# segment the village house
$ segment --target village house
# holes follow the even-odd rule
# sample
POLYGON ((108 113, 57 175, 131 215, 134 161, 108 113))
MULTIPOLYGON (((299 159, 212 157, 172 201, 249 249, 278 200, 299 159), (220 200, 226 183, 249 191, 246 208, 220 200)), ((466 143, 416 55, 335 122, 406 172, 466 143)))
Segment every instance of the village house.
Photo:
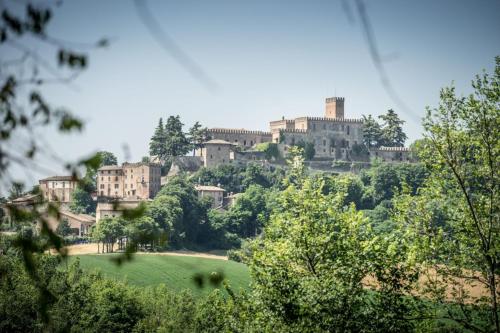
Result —
POLYGON ((212 200, 212 208, 220 208, 223 206, 224 198, 224 194, 225 190, 220 187, 216 186, 196 185, 195 188, 197 191, 200 198, 206 197, 210 197, 212 200))
POLYGON ((40 191, 45 201, 53 202, 55 201, 66 204, 71 202, 71 196, 73 192, 77 186, 78 182, 74 177, 70 176, 54 176, 39 180, 40 191))

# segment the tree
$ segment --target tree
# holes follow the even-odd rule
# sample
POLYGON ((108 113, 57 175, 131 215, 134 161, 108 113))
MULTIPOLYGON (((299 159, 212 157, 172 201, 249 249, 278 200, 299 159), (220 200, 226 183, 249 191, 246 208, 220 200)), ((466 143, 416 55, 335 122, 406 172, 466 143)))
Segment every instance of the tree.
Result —
POLYGON ((305 142, 302 140, 298 142, 296 146, 300 148, 302 150, 303 156, 305 160, 311 160, 314 158, 315 152, 314 143, 312 142, 305 142))
POLYGON ((151 138, 149 146, 149 150, 150 156, 156 156, 161 159, 165 159, 167 157, 166 144, 166 136, 165 129, 163 124, 163 120, 164 119, 160 118, 157 126, 152 137, 151 138))
POLYGON ((62 219, 58 225, 56 231, 59 235, 64 237, 70 235, 72 231, 69 223, 67 219, 62 219))
POLYGON ((18 198, 24 195, 24 191, 25 187, 23 183, 14 182, 9 190, 9 194, 8 198, 11 200, 18 198))
POLYGON ((177 116, 171 116, 167 119, 167 123, 165 125, 165 153, 167 157, 183 156, 189 151, 190 147, 189 141, 183 131, 183 124, 180 120, 180 118, 177 114, 177 116))
POLYGON ((500 332, 498 278, 500 271, 500 193, 498 189, 500 182, 500 108, 500 57, 496 57, 495 73, 478 76, 472 83, 474 93, 466 97, 456 97, 454 86, 441 89, 439 105, 435 108, 428 108, 424 124, 426 139, 419 148, 420 159, 432 171, 426 187, 416 196, 406 195, 398 203, 398 217, 401 224, 405 226, 409 241, 412 245, 413 258, 433 267, 443 279, 433 279, 434 285, 428 290, 434 290, 433 298, 438 301, 446 299, 442 286, 451 286, 453 301, 461 305, 459 311, 449 310, 450 317, 469 330, 500 332), (438 201, 445 209, 447 228, 431 223, 436 219, 428 204, 438 201), (489 309, 489 314, 481 318, 471 317, 469 308, 465 304, 475 304, 478 309, 489 309), (466 292, 474 285, 482 285, 488 292, 482 297, 466 292))
POLYGON ((92 198, 91 194, 79 186, 72 192, 71 198, 71 202, 69 206, 70 211, 77 214, 90 214, 95 213, 96 204, 92 198))
POLYGON ((382 138, 383 145, 389 147, 403 147, 407 138, 406 134, 403 132, 402 125, 406 122, 400 119, 393 109, 389 109, 385 115, 380 115, 379 118, 383 120, 383 125, 381 130, 382 138))
POLYGON ((115 165, 117 165, 118 164, 116 156, 111 152, 105 151, 100 151, 97 153, 100 159, 100 166, 115 165))
POLYGON ((202 126, 197 120, 194 125, 190 128, 188 132, 188 136, 191 147, 192 150, 193 148, 193 157, 194 155, 194 150, 198 149, 202 147, 204 142, 208 141, 209 137, 207 128, 202 126))
POLYGON ((268 323, 276 330, 295 332, 321 332, 325 331, 340 332, 410 332, 413 326, 409 318, 415 309, 411 300, 404 295, 411 283, 411 275, 404 265, 399 265, 400 258, 397 253, 398 246, 381 238, 373 237, 364 217, 351 206, 346 209, 341 208, 345 196, 341 192, 327 195, 323 194, 322 183, 304 179, 289 187, 279 197, 280 208, 272 214, 261 239, 255 240, 249 266, 253 277, 253 296, 258 307, 261 320, 268 323), (374 276, 380 289, 372 295, 363 287, 363 279, 369 275, 374 276))
POLYGON ((381 146, 383 142, 382 133, 382 129, 379 123, 369 114, 367 118, 364 114, 363 117, 363 142, 368 148, 377 147, 381 146))

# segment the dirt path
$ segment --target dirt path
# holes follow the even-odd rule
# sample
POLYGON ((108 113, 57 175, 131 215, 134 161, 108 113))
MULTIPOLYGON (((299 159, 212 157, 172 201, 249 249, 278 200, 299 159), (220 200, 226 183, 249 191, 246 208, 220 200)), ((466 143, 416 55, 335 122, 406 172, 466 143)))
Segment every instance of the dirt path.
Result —
MULTIPOLYGON (((222 260, 228 260, 227 256, 219 254, 222 251, 213 251, 217 253, 210 253, 212 252, 205 253, 186 250, 178 250, 176 251, 171 251, 156 253, 149 253, 139 252, 136 254, 143 255, 147 254, 150 255, 158 255, 181 256, 185 256, 205 258, 215 259, 222 260)), ((92 243, 88 244, 82 244, 72 245, 67 247, 68 253, 69 255, 90 254, 97 254, 98 247, 96 243, 92 243)))

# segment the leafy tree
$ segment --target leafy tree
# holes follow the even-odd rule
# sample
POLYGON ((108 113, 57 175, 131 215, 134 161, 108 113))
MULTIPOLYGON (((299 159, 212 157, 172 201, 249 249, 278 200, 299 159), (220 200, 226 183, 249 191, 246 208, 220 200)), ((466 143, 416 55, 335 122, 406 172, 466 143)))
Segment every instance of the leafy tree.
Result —
POLYGON ((105 151, 100 151, 96 154, 99 156, 100 160, 100 166, 115 165, 119 164, 118 163, 116 156, 111 152, 105 151))
POLYGON ((83 189, 79 186, 77 186, 72 193, 71 200, 69 207, 70 211, 77 214, 95 214, 96 204, 92 198, 91 194, 83 189))
POLYGON ((295 145, 301 149, 302 149, 303 156, 305 160, 311 160, 314 158, 315 152, 314 143, 310 142, 305 142, 302 140, 297 143, 299 144, 295 145))
POLYGON ((400 147, 404 146, 407 136, 403 131, 402 126, 406 121, 401 120, 394 110, 389 109, 386 114, 378 116, 383 122, 382 131, 381 129, 382 139, 383 145, 389 147, 400 147))
POLYGON ((125 236, 125 221, 120 218, 114 218, 106 217, 99 220, 99 222, 96 226, 94 237, 97 240, 103 242, 103 253, 104 249, 108 252, 113 252, 116 241, 121 237, 125 236))
POLYGON ((9 190, 9 197, 8 195, 9 200, 12 200, 20 197, 24 195, 24 191, 25 187, 23 183, 14 182, 9 190))
POLYGON ((167 120, 165 127, 165 153, 167 157, 183 156, 189 151, 190 147, 189 141, 183 131, 183 124, 180 120, 180 118, 177 114, 177 116, 170 116, 167 120))
POLYGON ((197 120, 194 125, 190 128, 188 132, 188 136, 191 147, 192 150, 193 148, 193 157, 194 155, 194 150, 198 149, 202 147, 204 142, 208 141, 209 137, 207 128, 202 126, 197 120))
POLYGON ((381 146, 383 144, 383 140, 382 129, 379 123, 370 115, 367 116, 363 115, 363 142, 368 148, 377 147, 381 146))
POLYGON ((279 198, 280 207, 271 217, 265 228, 262 238, 255 241, 250 267, 253 278, 253 293, 262 321, 268 322, 275 330, 295 332, 316 332, 320 331, 349 332, 396 332, 411 331, 413 327, 409 317, 415 309, 411 300, 403 296, 411 284, 413 274, 400 264, 397 251, 391 250, 390 242, 372 236, 363 216, 353 208, 342 209, 343 193, 327 195, 323 194, 322 184, 306 179, 286 189, 279 198), (370 296, 361 282, 370 273, 380 285, 380 292, 370 296), (399 278, 391 279, 396 273, 399 278))
POLYGON ((438 301, 445 299, 446 294, 442 292, 444 284, 451 285, 453 301, 459 303, 462 311, 450 311, 451 317, 469 330, 500 332, 498 275, 500 271, 500 200, 498 188, 500 181, 500 143, 499 139, 500 121, 499 103, 500 93, 500 57, 496 57, 495 73, 478 76, 472 83, 474 93, 466 97, 457 97, 453 86, 441 90, 439 106, 433 109, 428 108, 424 124, 426 141, 420 151, 420 158, 432 172, 426 188, 417 196, 406 195, 398 203, 399 219, 407 227, 408 237, 413 243, 412 252, 415 258, 433 267, 442 277, 431 287, 434 292, 432 296, 438 301), (433 201, 439 201, 446 210, 449 230, 431 223, 435 219, 427 206, 433 201), (481 320, 473 320, 465 305, 470 302, 480 307, 489 309, 489 314, 481 320), (487 296, 479 297, 466 293, 469 286, 480 284, 488 291, 487 296), (477 271, 476 275, 471 270, 477 271))
POLYGON ((280 154, 278 149, 278 145, 275 143, 268 142, 264 143, 261 143, 256 145, 256 150, 264 152, 267 160, 278 159, 280 158, 280 154))
POLYGON ((67 219, 62 219, 58 225, 56 230, 57 234, 64 237, 70 235, 72 232, 70 225, 67 219))
POLYGON ((149 149, 150 156, 157 156, 161 159, 166 159, 167 155, 166 146, 166 140, 167 140, 162 118, 160 118, 158 125, 155 129, 154 133, 150 140, 149 149))

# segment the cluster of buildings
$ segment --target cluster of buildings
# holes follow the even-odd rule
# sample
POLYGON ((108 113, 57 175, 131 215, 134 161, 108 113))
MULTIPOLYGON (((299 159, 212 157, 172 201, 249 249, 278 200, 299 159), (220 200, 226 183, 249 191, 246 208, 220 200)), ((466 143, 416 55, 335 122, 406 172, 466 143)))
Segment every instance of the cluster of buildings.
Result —
MULTIPOLYGON (((181 171, 195 171, 202 167, 211 167, 227 164, 243 164, 253 161, 269 162, 264 152, 256 150, 254 146, 264 143, 276 144, 279 153, 284 157, 290 147, 302 143, 312 144, 315 151, 315 160, 326 162, 331 169, 333 161, 369 161, 376 158, 388 162, 411 162, 409 149, 404 147, 386 147, 372 148, 362 156, 354 153, 359 147, 363 147, 363 120, 344 118, 345 99, 340 96, 325 99, 324 117, 303 117, 277 120, 269 122, 269 132, 241 129, 212 128, 208 130, 209 140, 205 142, 202 147, 196 150, 194 156, 185 156, 175 159, 168 175, 173 175, 181 171)), ((136 208, 141 202, 152 200, 162 187, 161 164, 145 162, 103 166, 98 169, 96 182, 97 186, 94 198, 97 202, 96 217, 84 214, 73 214, 69 210, 72 194, 79 182, 71 176, 52 176, 39 181, 41 197, 35 195, 26 196, 9 202, 19 207, 28 207, 43 199, 50 202, 55 201, 61 204, 61 218, 66 219, 78 235, 87 235, 91 226, 103 218, 120 216, 124 209, 136 208)), ((212 208, 223 208, 233 204, 238 194, 228 194, 219 186, 210 186, 198 185, 196 188, 200 197, 208 196, 212 198, 212 208)), ((55 229, 58 221, 48 219, 55 229)))
POLYGON ((195 151, 196 156, 191 159, 198 159, 194 164, 207 167, 211 167, 223 164, 238 163, 245 163, 251 160, 264 160, 266 155, 254 149, 255 145, 262 143, 276 143, 280 152, 284 157, 289 148, 300 143, 308 143, 314 146, 316 160, 331 161, 362 161, 367 162, 376 158, 386 162, 410 162, 409 149, 404 147, 384 147, 372 148, 363 155, 355 154, 356 148, 363 148, 363 119, 350 119, 344 117, 345 105, 345 99, 341 97, 334 97, 325 99, 325 106, 324 117, 315 117, 307 116, 290 119, 283 118, 269 123, 269 132, 240 129, 214 128, 207 130, 210 140, 204 143, 203 147, 195 151))

